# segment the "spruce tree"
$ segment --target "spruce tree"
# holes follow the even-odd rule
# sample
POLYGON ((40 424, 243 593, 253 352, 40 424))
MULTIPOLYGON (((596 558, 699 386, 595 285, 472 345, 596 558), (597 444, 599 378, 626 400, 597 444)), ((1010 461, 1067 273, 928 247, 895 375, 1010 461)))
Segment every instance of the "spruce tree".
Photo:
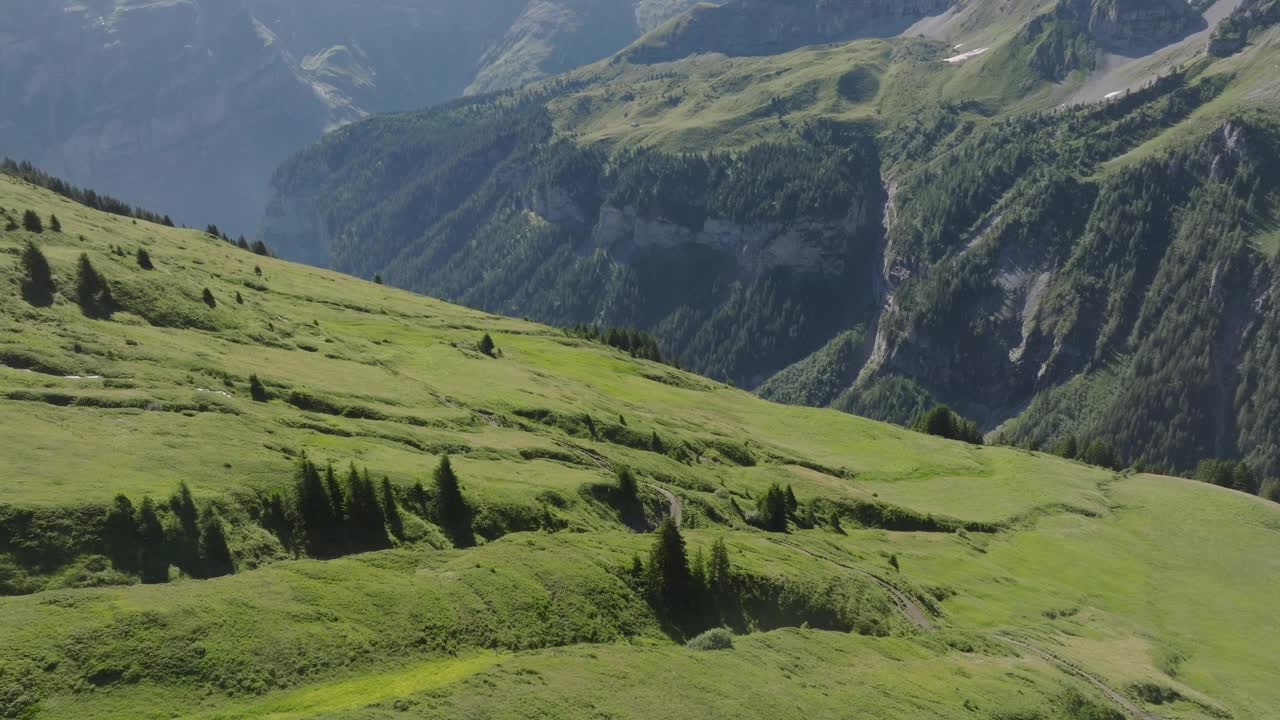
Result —
POLYGON ((731 592, 732 574, 731 566, 726 544, 722 538, 718 538, 712 545, 710 553, 710 559, 707 571, 707 582, 709 590, 718 598, 726 597, 731 592))
POLYGON ((304 457, 299 463, 296 494, 297 512, 304 532, 307 551, 313 555, 323 557, 336 552, 335 536, 338 530, 337 521, 333 513, 333 507, 320 473, 314 463, 304 457))
POLYGON ((683 538, 673 518, 667 517, 656 531, 655 540, 651 550, 648 570, 649 590, 656 607, 670 619, 679 619, 689 607, 691 576, 683 538))
POLYGON ((251 248, 252 252, 261 256, 270 256, 270 251, 263 241, 259 240, 256 240, 252 243, 251 248))
POLYGON ((381 489, 382 506, 386 519, 387 524, 395 538, 400 539, 404 538, 404 528, 403 521, 396 503, 392 485, 388 477, 384 476, 382 480, 381 489))
POLYGON ((192 494, 186 482, 181 482, 176 494, 170 498, 170 508, 178 522, 172 544, 173 550, 173 558, 181 569, 191 576, 199 576, 199 539, 198 512, 192 494))
POLYGON ((655 429, 652 433, 649 445, 650 445, 650 450, 656 453, 665 453, 665 447, 661 439, 655 429))
POLYGON ((381 274, 375 274, 373 280, 374 284, 383 285, 384 283, 381 274))
POLYGON ((82 253, 78 260, 77 283, 76 291, 77 301, 83 314, 87 317, 98 319, 108 318, 114 310, 114 303, 107 281, 99 275, 86 254, 82 253))
POLYGON ((234 573, 234 561, 227 540, 222 521, 211 508, 207 508, 200 519, 200 553, 202 576, 208 578, 217 577, 234 573))
POLYGON ((168 581, 169 554, 164 529, 160 521, 154 501, 149 497, 144 497, 138 512, 138 527, 137 532, 140 544, 139 567, 142 583, 162 583, 168 581))
POLYGON ((434 505, 433 512, 434 520, 457 547, 469 547, 474 544, 474 536, 472 528, 472 511, 461 491, 459 479, 453 469, 448 455, 444 455, 434 473, 434 505))
POLYGON ((44 229, 43 224, 39 216, 35 211, 28 209, 23 213, 23 228, 29 232, 36 233, 42 233, 44 229))
POLYGON ((251 374, 249 381, 249 386, 251 397, 254 401, 261 402, 265 402, 270 398, 267 390, 256 374, 251 374))
POLYGON ((55 214, 50 214, 50 220, 49 227, 52 232, 57 233, 62 233, 62 226, 59 220, 55 214))
POLYGON ((213 294, 210 289, 204 288, 202 292, 202 301, 211 309, 216 307, 217 302, 213 294))
POLYGON ((790 484, 788 484, 785 491, 786 495, 786 502, 788 513, 795 513, 798 509, 799 505, 796 497, 790 484))
POLYGON ((416 507, 419 515, 426 517, 429 515, 429 497, 421 481, 415 483, 409 492, 411 500, 416 507))
POLYGON ((21 293, 24 299, 30 304, 37 307, 46 307, 52 304, 55 286, 50 265, 41 250, 33 243, 28 241, 23 250, 20 261, 22 271, 21 286, 21 293))
POLYGON ((117 570, 127 573, 134 573, 138 571, 138 564, 140 547, 135 509, 129 498, 122 494, 117 494, 114 499, 103 526, 103 546, 104 552, 117 570))
POLYGON ((762 527, 766 530, 773 532, 787 532, 787 501, 786 492, 776 483, 772 483, 766 493, 760 500, 758 509, 760 514, 762 527))
POLYGON ((481 353, 488 356, 493 356, 495 352, 496 346, 490 335, 486 332, 478 344, 478 348, 481 353))
POLYGON ((136 262, 139 267, 144 270, 151 270, 155 268, 148 252, 143 248, 139 248, 136 253, 136 262))
POLYGON ((638 490, 638 484, 635 476, 629 467, 623 466, 617 470, 617 490, 620 500, 626 504, 632 504, 637 503, 639 499, 638 490))
POLYGON ((332 463, 329 463, 326 468, 325 478, 326 488, 329 494, 333 510, 333 514, 337 522, 341 524, 344 520, 346 513, 346 504, 345 495, 342 488, 339 483, 332 463))
POLYGON ((361 475, 352 464, 349 475, 347 503, 348 507, 347 525, 349 541, 353 550, 359 552, 386 548, 390 546, 386 530, 386 518, 367 470, 361 475))

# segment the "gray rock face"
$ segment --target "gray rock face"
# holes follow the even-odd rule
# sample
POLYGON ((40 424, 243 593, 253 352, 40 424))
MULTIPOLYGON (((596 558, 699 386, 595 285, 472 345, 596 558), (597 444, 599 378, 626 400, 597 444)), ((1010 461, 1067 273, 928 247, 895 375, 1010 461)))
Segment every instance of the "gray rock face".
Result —
POLYGON ((1204 27, 1206 22, 1183 0, 1093 0, 1088 9, 1087 32, 1104 49, 1123 53, 1127 51, 1142 51, 1161 46, 1204 27))

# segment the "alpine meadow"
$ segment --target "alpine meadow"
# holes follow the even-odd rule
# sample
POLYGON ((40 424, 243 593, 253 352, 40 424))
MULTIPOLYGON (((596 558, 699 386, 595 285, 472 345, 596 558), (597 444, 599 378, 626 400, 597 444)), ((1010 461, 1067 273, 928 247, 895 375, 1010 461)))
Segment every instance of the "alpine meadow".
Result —
POLYGON ((0 232, 0 719, 385 719, 1280 720, 1280 400, 1280 7, 1275 0, 612 0, 303 2, 299 0, 17 0, 0 35, 0 157, 0 232))

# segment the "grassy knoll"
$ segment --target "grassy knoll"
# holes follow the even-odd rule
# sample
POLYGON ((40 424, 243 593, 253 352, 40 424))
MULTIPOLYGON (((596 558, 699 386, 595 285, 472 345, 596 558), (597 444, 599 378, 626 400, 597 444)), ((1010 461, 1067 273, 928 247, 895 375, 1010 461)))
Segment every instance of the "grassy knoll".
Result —
POLYGON ((1094 688, 1043 659, 1003 643, 998 634, 1036 643, 1170 718, 1265 717, 1280 700, 1271 676, 1280 643, 1267 610, 1280 576, 1273 557, 1280 511, 1256 498, 1166 477, 1122 476, 1026 451, 955 443, 833 411, 785 406, 532 323, 454 306, 349 277, 254 255, 197 231, 165 228, 91 211, 0 176, 0 209, 58 215, 64 232, 0 231, 0 414, 5 472, 0 490, 0 577, 17 596, 0 598, 0 716, 90 718, 199 717, 632 717, 1101 718, 1111 707, 1094 688), (166 499, 180 481, 226 522, 236 575, 147 585, 102 567, 97 532, 115 493, 166 499), (264 519, 264 496, 292 493, 300 455, 388 477, 406 526, 390 550, 310 560, 264 519), (722 537, 743 592, 727 619, 739 633, 730 650, 695 652, 647 601, 627 569, 652 544, 648 530, 667 507, 654 485, 676 492, 683 504, 690 554, 705 553, 722 537), (410 494, 447 452, 477 513, 478 548, 453 549, 410 494), (75 265, 82 252, 109 282, 117 305, 110 320, 86 318, 75 302, 75 265), (27 240, 37 243, 52 264, 58 293, 47 308, 23 300, 18 258, 27 240), (757 503, 773 482, 791 486, 799 501, 786 538, 751 526, 757 503), (892 584, 930 612, 936 633, 913 628, 872 575, 892 584), (643 494, 638 518, 619 505, 610 489, 620 465, 634 467, 643 494), (249 375, 261 378, 271 396, 263 403, 250 398, 249 375), (498 344, 494 358, 475 349, 485 332, 498 344), (134 259, 145 246, 156 268, 144 271, 134 259))

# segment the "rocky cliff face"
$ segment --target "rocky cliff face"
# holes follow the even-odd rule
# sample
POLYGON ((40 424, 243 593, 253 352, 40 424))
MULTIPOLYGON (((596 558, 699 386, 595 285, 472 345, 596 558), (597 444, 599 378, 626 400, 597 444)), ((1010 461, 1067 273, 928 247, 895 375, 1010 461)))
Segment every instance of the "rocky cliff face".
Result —
POLYGON ((1123 54, 1144 54, 1154 48, 1161 47, 1206 27, 1205 21, 1183 0, 1095 0, 1087 5, 1087 13, 1082 7, 1082 15, 1087 15, 1086 30, 1102 49, 1123 54))
MULTIPOLYGON (((465 93, 503 89, 609 55, 640 35, 637 0, 493 0, 479 4, 424 0, 12 0, 6 3, 0 34, 0 152, 33 162, 49 172, 145 206, 163 208, 181 223, 217 223, 226 230, 250 233, 260 218, 271 172, 288 156, 330 129, 377 112, 415 109, 465 93)), ((646 23, 682 8, 678 2, 655 6, 646 1, 646 23)))

